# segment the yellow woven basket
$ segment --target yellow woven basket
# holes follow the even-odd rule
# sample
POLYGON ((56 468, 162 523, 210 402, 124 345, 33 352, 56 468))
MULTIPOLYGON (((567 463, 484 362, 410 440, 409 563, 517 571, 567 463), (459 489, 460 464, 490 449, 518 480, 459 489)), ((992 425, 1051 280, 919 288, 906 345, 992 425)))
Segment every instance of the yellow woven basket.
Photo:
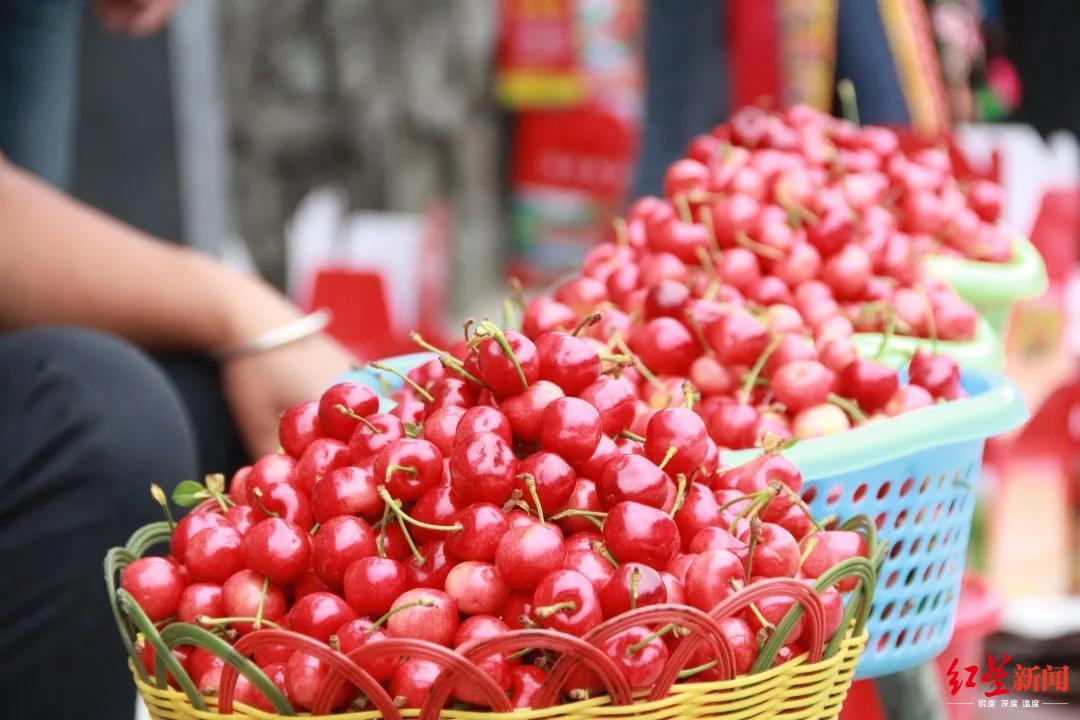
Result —
POLYGON ((843 525, 865 535, 872 559, 850 558, 820 577, 812 589, 800 581, 775 577, 741 589, 708 613, 679 605, 657 605, 639 608, 609 620, 580 639, 547 630, 518 630, 452 650, 419 640, 393 638, 363 646, 346 656, 311 638, 290 631, 265 629, 242 636, 234 645, 198 626, 175 622, 159 631, 125 591, 116 589, 116 576, 127 564, 170 537, 166 523, 155 523, 136 532, 124 548, 113 548, 105 559, 106 583, 122 639, 131 654, 129 664, 137 688, 154 720, 223 720, 230 717, 275 720, 297 714, 274 685, 248 657, 261 645, 286 644, 319 657, 332 669, 315 699, 313 717, 341 720, 366 720, 407 718, 469 720, 559 720, 632 717, 647 720, 674 720, 683 718, 821 720, 838 717, 868 638, 865 625, 885 548, 877 543, 874 524, 862 516, 843 525), (653 689, 632 693, 617 667, 597 646, 607 638, 631 626, 670 623, 672 614, 691 632, 673 653, 653 689), (513 710, 497 685, 471 661, 496 652, 510 652, 524 648, 548 649, 560 653, 538 698, 541 708, 513 710), (761 647, 757 662, 749 674, 734 677, 735 655, 719 627, 719 621, 766 597, 779 594, 792 598, 796 603, 761 647), (381 655, 424 658, 439 663, 446 670, 432 687, 423 709, 400 709, 361 665, 381 655), (182 645, 199 645, 225 660, 218 697, 202 696, 169 649, 182 645), (856 577, 859 586, 849 594, 840 630, 831 638, 824 638, 825 611, 816 592, 846 577, 856 577), (580 666, 595 672, 607 691, 585 700, 556 705, 564 682, 580 666), (703 643, 707 645, 723 681, 674 683, 678 673, 703 643), (453 685, 467 681, 485 694, 492 711, 443 708, 453 685), (811 652, 774 666, 773 661, 785 637, 803 619, 811 652), (346 682, 353 684, 368 701, 368 710, 328 715, 331 699, 346 682), (238 674, 243 674, 276 708, 277 714, 233 702, 238 674), (134 646, 137 632, 154 647, 155 667, 145 669, 134 646), (177 689, 164 682, 170 675, 177 689))

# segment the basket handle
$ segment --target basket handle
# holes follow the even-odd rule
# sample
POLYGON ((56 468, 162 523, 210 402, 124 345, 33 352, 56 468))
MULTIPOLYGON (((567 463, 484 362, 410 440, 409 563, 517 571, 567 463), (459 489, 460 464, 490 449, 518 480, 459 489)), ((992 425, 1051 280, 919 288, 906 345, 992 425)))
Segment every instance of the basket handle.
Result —
MULTIPOLYGON (((624 677, 612 660, 596 646, 582 639, 566 634, 543 629, 523 629, 503 633, 496 637, 472 641, 461 646, 458 650, 469 662, 498 652, 512 653, 526 648, 548 650, 561 653, 561 658, 572 658, 587 665, 599 676, 614 704, 618 705, 631 703, 631 690, 624 677)), ((445 702, 451 689, 449 678, 440 677, 432 687, 429 700, 423 707, 419 720, 437 720, 439 711, 445 702)), ((538 700, 536 709, 545 708, 553 704, 562 684, 549 686, 555 674, 553 669, 538 700)))
MULTIPOLYGON (((465 680, 476 685, 485 695, 494 712, 512 712, 512 707, 506 695, 490 676, 460 655, 440 645, 419 639, 390 637, 373 643, 363 645, 351 651, 346 657, 353 664, 366 664, 388 655, 421 659, 435 663, 446 671, 440 675, 440 680, 456 679, 465 680)), ((316 694, 312 709, 312 715, 328 714, 331 710, 330 701, 347 679, 336 673, 331 673, 323 682, 316 694)), ((438 685, 438 679, 429 692, 429 699, 424 705, 424 714, 433 709, 435 714, 427 716, 437 718, 443 702, 433 707, 434 690, 438 685)))
MULTIPOLYGON (((400 720, 400 716, 393 701, 379 683, 347 657, 312 638, 291 631, 264 629, 252 632, 240 638, 232 649, 237 653, 245 657, 259 648, 271 645, 284 645, 314 656, 328 665, 331 670, 343 675, 369 699, 381 716, 387 720, 400 720)), ((238 672, 232 664, 226 663, 222 670, 218 700, 219 712, 226 715, 233 713, 233 702, 238 672)))

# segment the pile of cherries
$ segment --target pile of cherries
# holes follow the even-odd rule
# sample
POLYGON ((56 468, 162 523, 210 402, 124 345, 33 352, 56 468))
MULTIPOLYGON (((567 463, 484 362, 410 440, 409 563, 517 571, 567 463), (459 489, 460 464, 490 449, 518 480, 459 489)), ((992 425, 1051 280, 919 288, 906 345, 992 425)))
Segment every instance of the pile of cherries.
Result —
MULTIPOLYGON (((535 340, 484 321, 458 349, 413 368, 391 412, 379 412, 379 398, 366 385, 341 382, 317 400, 288 409, 280 420, 281 453, 264 456, 235 474, 227 491, 219 475, 194 495, 205 500, 174 526, 169 555, 136 559, 121 574, 121 585, 158 626, 177 621, 199 625, 232 642, 259 628, 287 628, 345 653, 392 638, 422 639, 452 649, 521 628, 545 628, 587 640, 600 623, 633 609, 668 603, 709 611, 742 589, 771 578, 791 578, 806 585, 845 559, 868 554, 862 534, 818 525, 800 497, 802 478, 771 436, 761 456, 734 469, 720 470, 719 451, 694 403, 698 395, 687 386, 684 403, 656 410, 642 423, 622 358, 604 359, 587 340, 559 331, 543 333, 535 340)), ((316 709, 321 686, 339 684, 328 704, 338 711, 364 701, 319 658, 284 642, 256 648, 253 660, 297 708, 316 709)), ((597 644, 636 689, 651 687, 672 653, 693 636, 678 622, 633 625, 597 644)), ((795 602, 789 594, 768 595, 720 622, 738 674, 750 671, 765 640, 795 602)), ((477 662, 517 708, 534 705, 554 658, 543 650, 486 655, 477 662)), ((361 664, 401 707, 420 707, 442 671, 439 663, 395 654, 361 664)), ((819 646, 840 629, 844 597, 855 585, 849 578, 823 590, 824 631, 805 632, 801 620, 784 640, 778 663, 819 646)), ((173 654, 203 693, 214 694, 222 677, 222 660, 202 648, 178 647, 173 654)), ((584 670, 573 673, 562 690, 572 698, 604 691, 597 675, 584 670)), ((705 645, 695 651, 688 678, 702 680, 718 677, 717 659, 705 645)), ((270 711, 267 699, 241 675, 235 699, 270 711)), ((476 685, 461 682, 451 692, 458 703, 490 705, 476 685)), ((141 660, 153 669, 153 646, 143 643, 141 660)), ((951 377, 938 378, 940 392, 955 392, 951 377)))

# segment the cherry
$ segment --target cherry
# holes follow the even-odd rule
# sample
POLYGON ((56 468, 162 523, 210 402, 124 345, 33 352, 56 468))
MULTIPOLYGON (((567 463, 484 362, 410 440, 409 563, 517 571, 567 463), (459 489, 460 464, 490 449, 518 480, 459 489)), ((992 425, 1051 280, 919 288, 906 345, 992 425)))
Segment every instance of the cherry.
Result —
POLYGON ((357 515, 370 519, 376 519, 382 511, 384 503, 377 491, 378 483, 375 478, 372 460, 357 466, 346 466, 333 471, 317 484, 312 494, 310 503, 315 519, 324 524, 332 518, 343 515, 357 515))
POLYGON ((617 633, 602 643, 600 647, 616 665, 632 688, 637 689, 649 688, 655 683, 668 660, 668 650, 662 638, 645 626, 634 626, 617 633))
MULTIPOLYGON (((330 672, 330 666, 317 657, 300 651, 292 653, 286 664, 285 673, 285 683, 288 700, 293 704, 306 709, 312 709, 319 688, 330 672)), ((333 699, 332 705, 335 709, 342 708, 353 696, 355 689, 350 689, 348 685, 343 685, 338 693, 333 699)))
MULTIPOLYGON (((425 413, 430 414, 441 408, 449 406, 458 406, 469 408, 476 404, 478 397, 477 386, 456 376, 447 376, 431 384, 427 392, 432 396, 432 400, 426 402, 425 413)), ((480 372, 477 368, 469 368, 469 364, 466 360, 466 370, 480 372)))
MULTIPOLYGON (((756 612, 749 609, 743 614, 752 631, 756 633, 766 628, 762 623, 762 618, 766 621, 770 630, 779 624, 796 603, 794 599, 787 596, 774 595, 764 597, 755 603, 756 612)), ((785 639, 785 644, 795 643, 801 638, 804 628, 805 616, 801 616, 785 639)))
POLYGON ((322 642, 328 642, 329 638, 344 624, 357 618, 357 614, 340 596, 327 592, 315 592, 298 599, 289 612, 288 617, 289 629, 314 638, 322 642))
POLYGON ((374 533, 369 525, 362 519, 350 516, 339 516, 331 519, 319 529, 312 544, 312 566, 319 578, 331 588, 341 589, 347 568, 356 560, 376 555, 377 551, 374 533))
POLYGON ((531 524, 512 528, 500 539, 495 556, 495 564, 499 574, 513 589, 528 590, 534 589, 541 579, 549 573, 560 568, 564 559, 563 537, 551 525, 531 524))
MULTIPOLYGON (((448 483, 428 491, 416 501, 411 510, 411 517, 415 520, 440 528, 453 526, 453 519, 462 507, 454 501, 451 489, 448 483)), ((418 525, 412 525, 409 530, 413 538, 422 542, 444 538, 447 531, 418 525)))
POLYGON ((337 409, 339 404, 355 415, 366 416, 379 412, 379 399, 375 392, 367 386, 360 383, 344 382, 333 385, 322 394, 318 406, 318 417, 321 429, 327 436, 346 443, 355 431, 358 421, 337 409))
POLYGON ((319 403, 314 401, 296 405, 285 410, 280 419, 278 436, 280 444, 286 453, 294 458, 300 458, 306 448, 315 440, 323 436, 323 432, 319 419, 319 403))
POLYGON ((189 657, 187 668, 189 675, 198 685, 202 684, 200 679, 212 670, 216 669, 220 670, 224 665, 224 661, 204 648, 196 647, 189 657))
POLYGON ((349 448, 353 463, 359 465, 367 458, 375 455, 388 445, 397 440, 405 437, 404 426, 400 419, 392 415, 380 413, 375 413, 365 418, 365 422, 360 422, 349 441, 349 448))
MULTIPOLYGON (((156 654, 153 645, 141 639, 135 644, 140 660, 149 673, 155 673, 156 654)), ((172 649, 171 653, 184 670, 190 672, 189 666, 193 648, 189 646, 179 646, 172 649)), ((173 689, 179 689, 179 684, 170 670, 167 674, 167 682, 173 689)))
POLYGON ((686 408, 669 407, 657 411, 648 422, 644 449, 646 457, 658 464, 663 464, 667 473, 690 475, 699 467, 707 451, 706 439, 707 435, 705 424, 699 415, 686 408))
MULTIPOLYGON (((360 618, 346 623, 337 630, 335 636, 342 653, 347 654, 364 645, 380 642, 390 637, 388 633, 372 621, 365 618, 360 618)), ((400 665, 400 658, 396 656, 387 654, 377 658, 358 662, 360 666, 381 683, 385 683, 391 679, 400 665)))
POLYGON ((580 391, 579 397, 593 406, 599 412, 604 435, 613 436, 628 428, 635 418, 635 399, 633 391, 625 383, 604 375, 580 391))
POLYGON ((748 293, 757 286, 761 278, 761 269, 757 256, 751 251, 741 247, 734 247, 724 252, 717 266, 718 275, 721 280, 743 293, 748 293))
POLYGON ((620 563, 639 562, 655 567, 663 567, 677 552, 680 546, 678 530, 674 520, 665 512, 637 502, 625 501, 612 506, 604 523, 603 537, 607 548, 620 563))
POLYGON ((250 505, 254 505, 254 490, 258 489, 265 494, 272 485, 295 482, 295 473, 296 461, 287 455, 273 454, 262 457, 253 464, 244 484, 245 495, 244 502, 250 505))
POLYGON ((253 525, 261 519, 262 519, 253 508, 247 505, 235 505, 223 513, 223 516, 229 524, 242 535, 253 525))
POLYGON ((729 550, 718 549, 704 551, 696 557, 687 570, 684 584, 687 603, 704 611, 708 612, 732 593, 731 580, 742 580, 744 572, 743 567, 737 556, 729 550))
POLYGON ((978 215, 980 219, 988 223, 996 223, 1002 215, 1006 197, 1004 188, 997 183, 987 180, 977 179, 972 182, 967 191, 967 199, 970 206, 978 215))
POLYGON ((760 526, 752 526, 741 533, 739 538, 750 544, 752 536, 756 537, 748 564, 751 573, 756 576, 773 577, 794 577, 799 570, 800 560, 800 551, 797 541, 789 532, 778 524, 768 523, 761 523, 760 526))
POLYGON ((264 492, 257 488, 253 490, 254 498, 253 505, 255 517, 261 519, 269 517, 278 517, 289 521, 304 529, 310 529, 315 521, 308 496, 296 487, 286 483, 280 483, 272 486, 264 492))
POLYGON ((839 390, 842 395, 853 398, 864 412, 871 413, 883 408, 896 392, 899 385, 899 380, 896 371, 870 359, 859 357, 842 370, 838 377, 839 390))
POLYGON ((607 299, 605 285, 603 281, 586 274, 583 274, 568 280, 557 287, 552 295, 556 300, 566 305, 577 315, 584 315, 593 311, 596 307, 607 299))
POLYGON ((496 574, 493 564, 477 561, 465 561, 453 567, 448 574, 445 581, 446 592, 456 601, 461 612, 469 615, 498 613, 505 604, 509 594, 509 586, 496 574))
POLYGON ((596 449, 602 430, 599 412, 588 402, 579 398, 565 397, 552 401, 543 412, 540 442, 542 449, 558 454, 570 461, 582 461, 588 459, 596 449))
POLYGON ((783 281, 790 287, 796 287, 801 283, 817 276, 822 265, 821 255, 815 247, 799 238, 792 244, 789 252, 784 259, 773 263, 771 273, 783 281))
POLYGON ((791 492, 782 492, 771 499, 761 512, 762 520, 772 521, 783 515, 793 503, 792 495, 801 492, 803 483, 802 474, 792 462, 780 454, 768 452, 731 471, 730 480, 739 491, 747 495, 759 493, 769 489, 774 483, 779 483, 791 492))
POLYGON ((458 609, 454 600, 444 591, 428 588, 408 590, 401 594, 393 604, 387 625, 390 636, 420 639, 449 647, 458 628, 458 609))
POLYGON ((443 540, 425 542, 419 549, 419 558, 415 554, 405 561, 406 579, 409 588, 442 588, 450 571, 458 561, 447 549, 443 540))
POLYGON ((793 505, 780 517, 775 520, 775 523, 789 532, 798 543, 808 534, 814 530, 813 522, 807 513, 799 506, 793 505))
POLYGON ((309 496, 318 482, 327 474, 336 469, 349 464, 351 457, 348 446, 341 442, 327 438, 319 438, 312 442, 303 453, 296 465, 294 483, 309 496))
POLYGON ((705 396, 731 393, 736 389, 737 385, 735 374, 711 355, 702 355, 693 362, 689 370, 689 378, 692 384, 705 396))
POLYGON ((563 569, 576 571, 586 577, 599 592, 614 573, 613 567, 607 559, 592 549, 577 549, 573 550, 567 549, 564 560, 563 569))
POLYGON ((599 593, 599 597, 605 617, 610 618, 636 608, 667 602, 666 588, 660 575, 654 568, 638 563, 627 563, 616 568, 599 593))
POLYGON ((572 309, 548 296, 538 296, 529 302, 524 311, 522 319, 522 330, 527 337, 536 338, 546 332, 571 329, 576 325, 577 319, 572 309))
POLYGON ((247 480, 250 474, 251 466, 244 466, 237 470, 230 481, 228 489, 228 496, 233 502, 240 503, 244 503, 247 501, 246 486, 247 480))
POLYGON ((331 588, 322 580, 316 572, 312 569, 307 571, 297 580, 292 588, 292 598, 294 602, 307 595, 318 592, 331 592, 331 588))
POLYGON ((533 596, 534 614, 543 626, 577 636, 583 635, 598 625, 604 619, 596 590, 592 582, 585 576, 572 570, 556 570, 545 576, 537 586, 533 596))
POLYGON ((777 401, 784 404, 789 412, 796 413, 808 407, 826 402, 835 382, 835 374, 817 360, 795 360, 778 368, 772 377, 772 390, 777 401))
POLYGON ((457 426, 467 409, 451 405, 440 408, 429 414, 423 424, 424 432, 424 438, 433 443, 444 457, 450 456, 456 437, 457 426))
POLYGON ((135 560, 121 572, 121 588, 127 591, 152 621, 157 622, 175 614, 186 583, 179 567, 164 558, 156 557, 144 557, 135 560))
POLYGON ((458 422, 454 438, 454 443, 458 443, 479 432, 490 432, 500 436, 508 443, 513 442, 511 423, 504 414, 494 407, 478 405, 469 409, 463 414, 458 422))
POLYGON ((730 551, 742 560, 746 557, 748 547, 746 543, 740 540, 724 528, 717 526, 711 526, 700 529, 686 546, 689 553, 697 555, 710 550, 717 550, 722 549, 730 551))
POLYGON ((682 318, 687 303, 690 297, 690 291, 685 284, 671 279, 665 279, 647 290, 644 303, 645 317, 649 319, 660 317, 682 318))
POLYGON ((528 337, 515 331, 495 331, 504 337, 506 348, 497 339, 499 335, 481 340, 476 346, 478 365, 482 379, 498 398, 520 393, 540 378, 540 365, 536 346, 528 337))
POLYGON ((410 658, 405 660, 400 664, 389 682, 389 690, 397 706, 408 708, 418 708, 422 706, 429 696, 432 687, 444 671, 440 665, 432 661, 415 658, 410 658))
POLYGON ((706 421, 709 434, 719 446, 735 449, 741 449, 750 447, 754 445, 759 416, 755 408, 747 404, 730 402, 719 406, 706 421))
POLYGON ((368 556, 356 560, 349 564, 343 577, 344 594, 347 602, 359 615, 377 616, 388 612, 395 599, 407 590, 407 577, 405 567, 398 561, 383 557, 368 556))
POLYGON ((443 468, 442 455, 434 444, 426 440, 417 438, 401 438, 388 444, 376 455, 373 469, 376 482, 384 483, 392 496, 397 499, 407 501, 415 500, 428 491, 439 486, 442 480, 443 468))
MULTIPOLYGON (((802 541, 802 549, 805 556, 800 569, 803 575, 809 578, 817 578, 843 560, 858 556, 867 557, 868 552, 865 538, 857 532, 833 530, 816 532, 809 535, 802 541)), ((837 588, 842 592, 849 592, 857 587, 858 581, 855 577, 848 577, 837 583, 837 588)))
POLYGON ((509 529, 509 523, 505 515, 497 506, 487 503, 473 503, 455 513, 450 524, 461 528, 447 533, 445 542, 448 550, 461 559, 489 561, 494 559, 499 541, 509 529))
POLYGON ((720 521, 720 513, 719 506, 710 489, 701 483, 693 482, 687 490, 681 508, 674 514, 673 518, 678 528, 684 549, 688 548, 691 540, 704 528, 719 525, 720 521))
POLYGON ((210 527, 201 531, 192 538, 186 550, 186 567, 193 583, 223 583, 230 576, 244 567, 244 558, 241 550, 242 534, 232 527, 210 527))
POLYGON ((193 537, 204 529, 218 527, 232 527, 226 517, 218 513, 213 512, 197 513, 192 512, 179 520, 170 537, 170 548, 172 556, 182 563, 186 561, 186 550, 193 537))
POLYGON ((244 558, 248 568, 264 575, 273 583, 287 586, 299 578, 308 567, 311 556, 311 543, 309 534, 295 523, 279 518, 268 518, 253 526, 243 538, 242 547, 244 558))
POLYGON ((450 459, 451 485, 455 501, 463 505, 479 502, 486 502, 500 506, 508 500, 518 473, 518 462, 511 448, 503 438, 491 432, 479 432, 456 445, 450 459))
POLYGON ((502 611, 502 620, 512 629, 523 629, 540 627, 533 613, 532 592, 512 592, 502 611))
POLYGON ((671 480, 657 465, 642 455, 618 455, 606 464, 595 485, 595 491, 601 507, 609 508, 622 501, 633 501, 657 508, 663 507, 671 480))
POLYGON ((711 204, 711 210, 716 239, 723 248, 731 248, 735 243, 737 234, 748 231, 752 226, 760 208, 758 201, 746 194, 739 193, 724 197, 711 204))
POLYGON ((536 344, 540 368, 539 378, 557 384, 567 395, 577 395, 600 376, 601 366, 600 355, 587 342, 570 334, 558 332, 549 332, 537 338, 536 344))
POLYGON ((752 365, 765 350, 769 342, 768 332, 763 324, 756 319, 749 311, 739 308, 733 308, 706 331, 710 345, 715 350, 720 361, 728 365, 752 365))
POLYGON ((211 618, 224 617, 224 610, 221 585, 208 583, 194 583, 185 587, 179 599, 176 612, 178 619, 182 622, 195 623, 198 616, 203 616, 211 618))
MULTIPOLYGON (((566 510, 579 510, 594 513, 602 510, 595 483, 580 476, 576 481, 574 488, 565 504, 566 510)), ((567 532, 579 533, 583 531, 590 531, 595 529, 595 525, 583 516, 571 514, 558 520, 560 526, 567 532)))
POLYGON ((537 443, 540 438, 542 418, 544 411, 551 402, 565 395, 561 388, 553 383, 545 380, 539 380, 523 392, 500 401, 500 408, 510 422, 514 437, 520 442, 529 443, 537 443))
POLYGON ((887 415, 894 416, 934 404, 934 398, 927 390, 917 384, 900 385, 894 394, 886 404, 884 410, 887 415))
MULTIPOLYGON (((247 569, 238 571, 222 585, 222 599, 226 616, 232 618, 254 618, 259 617, 263 620, 272 622, 280 620, 285 614, 287 607, 285 593, 266 577, 253 570, 247 569)), ((250 633, 254 628, 252 623, 234 621, 229 624, 232 629, 242 634, 250 633)))
POLYGON ((529 665, 522 665, 509 668, 511 686, 510 684, 509 698, 514 708, 530 708, 535 707, 538 701, 544 684, 547 678, 547 672, 539 668, 529 665))
POLYGON ((630 347, 639 357, 644 365, 657 375, 685 375, 694 359, 699 353, 699 345, 687 327, 678 319, 671 317, 659 317, 649 320, 645 325, 636 327, 630 338, 630 347))
POLYGON ((824 404, 802 410, 793 420, 792 427, 795 436, 802 440, 825 436, 842 432, 851 428, 851 422, 844 410, 829 404, 824 404))
POLYGON ((532 506, 538 501, 542 512, 545 516, 553 514, 564 507, 576 486, 576 477, 572 468, 561 456, 551 452, 542 451, 533 454, 520 461, 515 487, 515 491, 520 493, 525 502, 532 506), (535 491, 536 499, 531 495, 535 491))
POLYGON ((920 386, 927 390, 933 397, 949 400, 964 396, 959 368, 954 359, 941 355, 936 355, 917 350, 911 360, 909 367, 909 373, 912 384, 920 386))
POLYGON ((620 454, 614 441, 607 434, 602 434, 596 449, 593 454, 588 460, 574 464, 573 468, 579 477, 591 480, 598 478, 608 462, 620 454))

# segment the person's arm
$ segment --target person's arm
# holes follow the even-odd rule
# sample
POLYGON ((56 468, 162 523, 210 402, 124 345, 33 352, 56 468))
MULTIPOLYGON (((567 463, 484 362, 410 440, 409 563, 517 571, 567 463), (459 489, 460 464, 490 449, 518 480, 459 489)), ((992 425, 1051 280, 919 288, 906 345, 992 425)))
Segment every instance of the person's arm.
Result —
MULTIPOLYGON (((115 334, 149 350, 174 349, 206 353, 238 345, 297 318, 300 311, 263 281, 233 271, 205 255, 160 241, 73 200, 0 158, 0 331, 49 324, 80 325, 115 334)), ((278 414, 289 405, 314 399, 353 362, 344 349, 326 335, 317 335, 270 350, 231 358, 220 365, 223 388, 248 447, 255 453, 273 452, 277 448, 276 430, 278 414)))

